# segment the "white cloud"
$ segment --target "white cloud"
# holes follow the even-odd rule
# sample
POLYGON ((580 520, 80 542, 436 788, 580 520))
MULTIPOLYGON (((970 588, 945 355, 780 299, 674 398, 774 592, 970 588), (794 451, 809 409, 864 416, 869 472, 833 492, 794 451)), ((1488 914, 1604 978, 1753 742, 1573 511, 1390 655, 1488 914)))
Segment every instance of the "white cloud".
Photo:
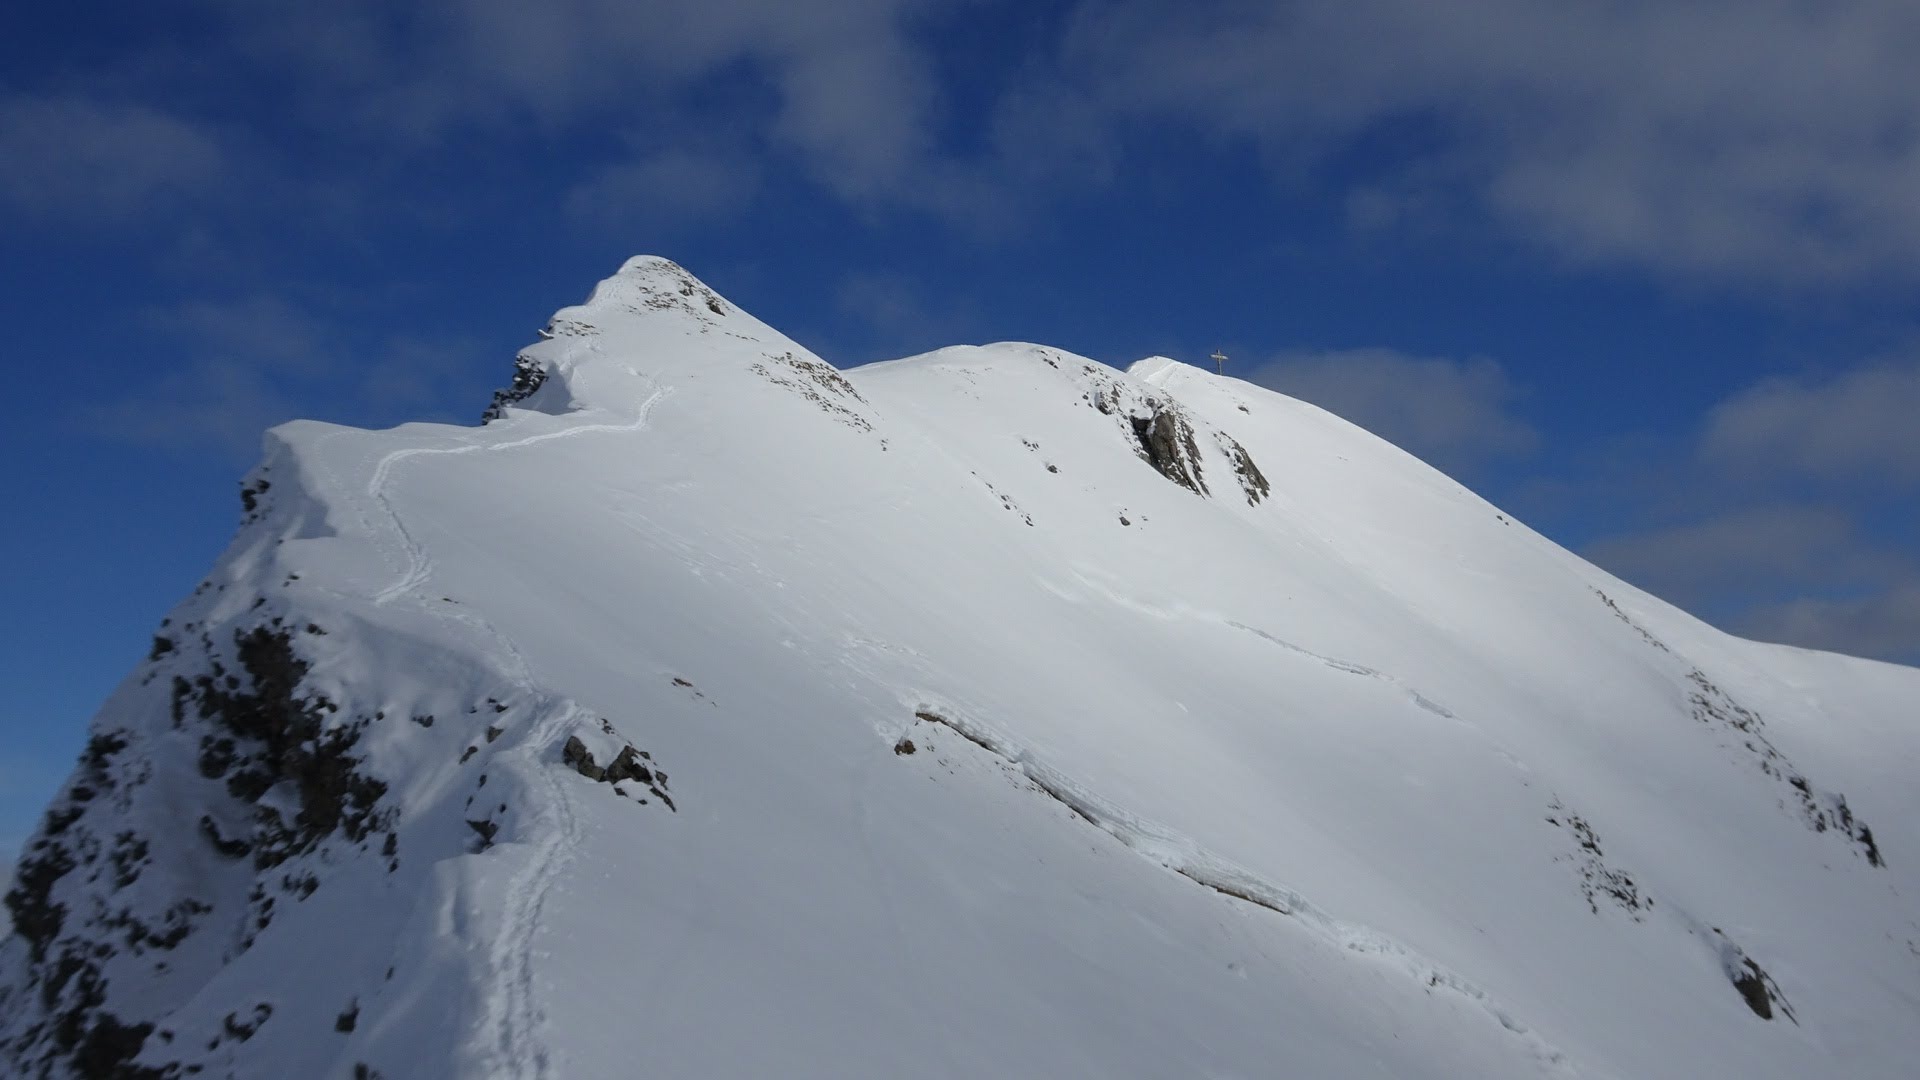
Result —
POLYGON ((85 407, 79 418, 82 425, 101 436, 130 443, 172 449, 212 449, 242 460, 258 452, 261 435, 267 428, 298 416, 296 398, 261 368, 236 360, 201 358, 122 398, 85 407))
POLYGON ((219 142, 207 127, 144 105, 102 103, 81 98, 16 95, 0 99, 0 202, 29 215, 73 219, 121 219, 152 209, 164 200, 205 190, 218 180, 226 162, 219 142))
POLYGON ((1444 470, 1464 470, 1492 458, 1527 453, 1538 445, 1539 433, 1509 410, 1517 392, 1498 363, 1485 357, 1459 360, 1413 356, 1383 347, 1334 351, 1285 353, 1247 373, 1248 381, 1312 402, 1383 437, 1444 470))
POLYGON ((417 334, 359 335, 350 321, 276 295, 258 294, 230 300, 193 302, 147 312, 147 321, 173 343, 167 350, 180 358, 150 381, 130 387, 122 397, 86 404, 74 417, 81 427, 105 438, 171 450, 210 450, 243 462, 256 454, 265 429, 319 409, 343 421, 370 424, 405 420, 409 411, 446 404, 448 388, 475 363, 479 349, 469 340, 428 338, 417 334))
POLYGON ((1845 599, 1804 598, 1755 610, 1738 622, 1735 628, 1744 635, 1765 640, 1920 665, 1920 580, 1908 581, 1868 596, 1845 599))
POLYGON ((333 331, 317 318, 280 297, 262 294, 226 301, 194 301, 148 312, 148 320, 159 329, 188 340, 196 353, 241 362, 248 366, 309 373, 325 369, 330 362, 328 339, 333 331))
POLYGON ((1838 586, 1877 587, 1908 569, 1907 560, 1875 548, 1859 531, 1852 516, 1836 508, 1774 503, 1740 508, 1682 524, 1613 535, 1593 541, 1582 552, 1588 559, 1633 582, 1683 605, 1709 604, 1766 590, 1810 591, 1838 586))
POLYGON ((1374 164, 1335 181, 1369 193, 1362 209, 1458 202, 1432 199, 1431 185, 1440 176, 1491 218, 1572 262, 1638 266, 1665 273, 1796 283, 1848 281, 1887 272, 1914 277, 1920 262, 1920 91, 1920 6, 1883 0, 1632 0, 1603 4, 1542 4, 1532 0, 1299 0, 1287 4, 1084 3, 1068 42, 1073 72, 1118 114, 1172 119, 1257 142, 1272 160, 1293 165, 1325 159, 1371 138, 1374 164))
MULTIPOLYGON (((1543 4, 1533 0, 1182 0, 1084 0, 1069 14, 980 21, 1010 30, 1002 40, 948 43, 989 0, 559 0, 535 7, 512 0, 456 0, 415 11, 367 0, 305 8, 205 0, 226 14, 222 40, 195 43, 198 68, 242 66, 282 101, 288 119, 390 167, 410 153, 485 145, 488 153, 545 153, 561 138, 596 130, 645 132, 649 152, 573 183, 575 211, 596 189, 692 189, 681 179, 696 162, 667 153, 718 133, 771 171, 791 169, 856 206, 925 208, 973 225, 1122 176, 1129 141, 1173 128, 1215 144, 1251 143, 1291 192, 1315 163, 1362 228, 1497 225, 1570 263, 1626 266, 1686 277, 1806 284, 1920 276, 1920 64, 1920 5, 1886 0, 1623 0, 1602 4, 1543 4)), ((14 99, 0 133, 0 198, 25 207, 142 206, 158 193, 198 188, 222 167, 219 145, 202 126, 151 109, 14 99), (51 143, 44 131, 77 133, 47 153, 14 152, 51 143)), ((202 77, 172 54, 142 57, 118 77, 137 84, 154 69, 184 86, 202 77)), ((686 203, 699 213, 738 188, 686 203)))
MULTIPOLYGON (((918 29, 926 21, 973 0, 816 0, 800 5, 758 0, 561 0, 536 6, 505 0, 463 0, 427 9, 418 19, 397 19, 374 3, 331 5, 326 18, 295 17, 294 26, 315 24, 316 34, 294 32, 280 12, 238 2, 226 5, 240 46, 254 62, 293 72, 299 89, 367 130, 432 146, 480 126, 493 136, 518 128, 537 135, 589 120, 615 127, 679 135, 688 123, 711 124, 744 143, 786 151, 819 183, 854 201, 923 201, 919 187, 934 172, 933 115, 940 97, 934 67, 918 29)), ((585 181, 586 187, 674 181, 644 174, 689 164, 661 156, 585 181)))
POLYGON ((638 221, 653 222, 710 218, 740 211, 751 199, 759 183, 758 163, 748 154, 683 147, 672 147, 599 169, 571 188, 566 197, 567 213, 581 220, 608 222, 638 221))
POLYGON ((1765 380, 1718 405, 1709 416, 1700 451, 1707 460, 1749 475, 1777 470, 1823 479, 1908 487, 1920 484, 1920 362, 1908 360, 1871 364, 1821 382, 1779 378, 1765 380))
POLYGON ((1682 445, 1638 467, 1634 487, 1663 516, 1686 511, 1691 520, 1605 536, 1585 546, 1582 554, 1611 571, 1748 637, 1920 664, 1920 557, 1909 541, 1917 519, 1910 495, 1920 478, 1920 445, 1912 419, 1920 413, 1920 363, 1896 359, 1872 362, 1824 379, 1768 379, 1735 394, 1707 412, 1691 453, 1682 445))

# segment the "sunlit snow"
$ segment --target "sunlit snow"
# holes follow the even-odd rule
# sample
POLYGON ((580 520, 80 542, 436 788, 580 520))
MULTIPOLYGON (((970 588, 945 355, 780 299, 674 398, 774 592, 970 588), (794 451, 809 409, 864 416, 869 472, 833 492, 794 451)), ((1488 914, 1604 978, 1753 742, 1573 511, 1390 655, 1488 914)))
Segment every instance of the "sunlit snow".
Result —
POLYGON ((302 421, 273 430, 235 542, 94 722, 94 743, 22 862, 0 972, 0 1057, 19 1075, 119 1075, 89 1069, 201 1065, 209 1076, 557 1077, 1909 1077, 1920 1054, 1918 670, 1731 639, 1574 557, 1409 455, 1310 405, 1160 358, 1121 372, 1049 346, 965 346, 841 373, 662 259, 639 258, 549 325, 491 423, 367 432, 302 421))

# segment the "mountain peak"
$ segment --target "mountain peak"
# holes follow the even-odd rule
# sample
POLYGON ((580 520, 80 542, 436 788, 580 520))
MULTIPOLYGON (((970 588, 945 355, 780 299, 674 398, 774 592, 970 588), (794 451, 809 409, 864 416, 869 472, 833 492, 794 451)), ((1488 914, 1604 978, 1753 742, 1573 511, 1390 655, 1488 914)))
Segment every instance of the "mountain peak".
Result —
POLYGON ((481 419, 488 422, 502 418, 509 407, 554 413, 599 406, 618 407, 629 402, 636 380, 646 374, 633 361, 644 358, 651 362, 687 353, 675 343, 688 338, 716 338, 718 330, 736 341, 791 344, 781 335, 736 307, 677 263, 659 256, 640 255, 627 259, 615 274, 598 282, 585 302, 558 310, 539 332, 542 340, 519 351, 511 384, 497 391, 481 419))
POLYGON ((705 322, 728 315, 734 309, 712 289, 678 264, 661 256, 638 255, 625 261, 618 272, 596 284, 585 304, 567 311, 592 311, 604 314, 652 316, 657 313, 670 312, 705 322))
POLYGON ((1128 366, 1126 370, 1129 375, 1141 380, 1156 383, 1162 382, 1173 370, 1188 366, 1172 358, 1161 355, 1154 355, 1139 360, 1128 366))
POLYGON ((107 703, 4 896, 14 932, 0 941, 0 1074, 54 1080, 204 1076, 508 1077, 683 1076, 1264 1075, 1451 1077, 1908 1078, 1917 1052, 1920 734, 1910 722, 1920 671, 1734 640, 1581 561, 1417 460, 1342 420, 1241 380, 1155 357, 1121 371, 1055 348, 1006 342, 838 371, 663 259, 638 258, 554 319, 485 427, 284 425, 241 491, 245 525, 206 579, 156 627, 152 650, 107 703))

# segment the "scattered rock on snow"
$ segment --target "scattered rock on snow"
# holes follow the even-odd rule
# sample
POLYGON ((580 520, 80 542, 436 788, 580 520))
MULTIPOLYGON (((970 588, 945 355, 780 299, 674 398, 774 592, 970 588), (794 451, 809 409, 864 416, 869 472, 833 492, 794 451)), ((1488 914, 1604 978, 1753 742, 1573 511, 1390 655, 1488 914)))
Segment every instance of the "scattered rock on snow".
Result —
POLYGON ((1556 798, 1551 804, 1547 821, 1568 831, 1577 844, 1576 852, 1568 856, 1556 856, 1556 861, 1566 859, 1576 863, 1580 871, 1582 892, 1594 914, 1600 914, 1599 900, 1604 897, 1625 911, 1637 922, 1643 921, 1643 912, 1654 907, 1652 898, 1642 894, 1632 875, 1607 863, 1597 833, 1588 821, 1569 810, 1556 798))
POLYGON ((1232 463, 1236 476, 1250 505, 1256 505, 1271 493, 1271 485, 1246 449, 1236 440, 1220 432, 1219 439, 1222 447, 1232 463))
POLYGON ((469 819, 465 822, 477 836, 475 852, 484 852, 492 847, 499 828, 498 824, 490 819, 476 820, 469 819))
POLYGON ((1748 956, 1718 928, 1711 929, 1719 949, 1723 969, 1729 980, 1751 1011, 1763 1020, 1772 1020, 1776 1008, 1788 1019, 1797 1024, 1797 1019, 1775 980, 1755 961, 1748 956))
MULTIPOLYGON (((1723 748, 1747 755, 1764 775, 1787 786, 1801 820, 1816 833, 1834 832, 1852 842, 1871 867, 1884 868, 1884 860, 1871 828, 1854 816, 1843 793, 1820 790, 1770 741, 1762 715, 1738 702, 1699 667, 1691 667, 1684 675, 1692 687, 1686 698, 1694 719, 1719 734, 1723 748)), ((1670 656, 1675 654, 1671 647, 1632 618, 1611 596, 1596 587, 1592 590, 1613 615, 1634 630, 1648 645, 1670 656)))
POLYGON ((672 810, 678 809, 666 790, 667 774, 651 765, 651 756, 629 744, 623 745, 606 766, 599 765, 585 742, 576 735, 570 735, 563 746, 562 761, 579 774, 596 782, 614 785, 631 780, 642 786, 672 810))

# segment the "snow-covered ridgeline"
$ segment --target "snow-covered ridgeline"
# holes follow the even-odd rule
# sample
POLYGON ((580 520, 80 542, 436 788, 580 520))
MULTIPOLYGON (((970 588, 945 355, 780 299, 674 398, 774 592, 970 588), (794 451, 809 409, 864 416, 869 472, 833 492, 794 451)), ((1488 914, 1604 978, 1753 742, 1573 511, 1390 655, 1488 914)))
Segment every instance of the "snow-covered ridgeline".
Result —
POLYGON ((1920 990, 1920 920, 1912 896, 1920 672, 1732 640, 1585 564, 1409 456, 1310 406, 1159 358, 1117 371, 1047 346, 964 347, 842 373, 664 260, 640 258, 550 322, 478 429, 416 424, 374 433, 300 422, 272 432, 233 545, 96 720, 93 743, 25 856, 8 904, 19 930, 0 949, 0 1058, 21 1075, 553 1076, 660 1075, 1346 1075, 1901 1076, 1916 1047, 1906 1019, 1920 990))

